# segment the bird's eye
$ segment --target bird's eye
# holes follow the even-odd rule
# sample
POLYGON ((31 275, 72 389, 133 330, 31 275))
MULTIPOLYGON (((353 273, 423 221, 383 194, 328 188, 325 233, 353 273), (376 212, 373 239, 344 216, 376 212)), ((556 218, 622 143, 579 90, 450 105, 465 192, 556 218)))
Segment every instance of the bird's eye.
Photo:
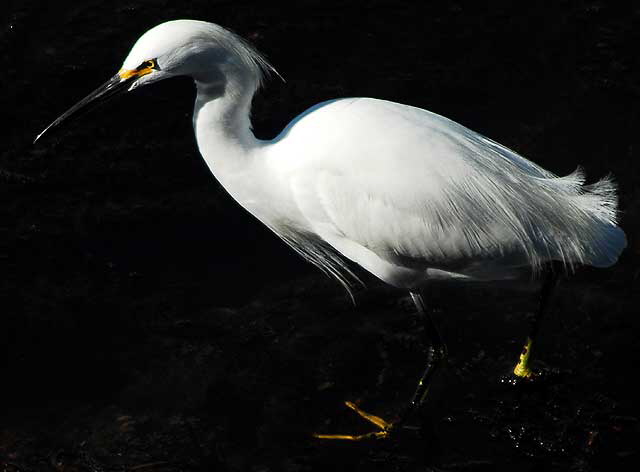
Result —
POLYGON ((157 67, 157 63, 155 59, 150 59, 152 60, 147 60, 142 63, 137 69, 138 71, 146 69, 156 69, 157 67))

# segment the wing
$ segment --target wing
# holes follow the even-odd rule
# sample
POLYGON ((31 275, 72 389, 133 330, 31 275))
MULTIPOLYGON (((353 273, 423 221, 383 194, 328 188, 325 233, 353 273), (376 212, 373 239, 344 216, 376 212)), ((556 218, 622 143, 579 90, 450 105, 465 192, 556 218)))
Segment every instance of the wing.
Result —
POLYGON ((538 267, 544 260, 559 259, 568 264, 592 260, 608 249, 602 237, 602 227, 615 225, 615 194, 610 182, 602 182, 585 193, 581 172, 559 178, 506 148, 452 121, 421 109, 373 99, 349 99, 325 104, 286 130, 295 149, 309 149, 306 156, 290 156, 285 166, 294 201, 313 231, 350 258, 366 267, 370 253, 395 266, 421 270, 433 268, 460 273, 483 262, 498 260, 505 265, 538 267))

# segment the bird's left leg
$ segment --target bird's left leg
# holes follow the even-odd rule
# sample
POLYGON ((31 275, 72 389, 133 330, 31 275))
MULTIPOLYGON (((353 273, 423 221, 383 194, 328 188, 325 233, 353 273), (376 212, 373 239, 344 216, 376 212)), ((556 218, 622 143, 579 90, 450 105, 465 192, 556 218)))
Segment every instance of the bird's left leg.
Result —
POLYGON ((345 402, 345 404, 363 418, 376 426, 379 431, 357 435, 333 434, 313 434, 317 439, 331 439, 357 441, 369 439, 381 439, 388 438, 391 433, 402 427, 411 416, 425 401, 434 375, 446 359, 447 355, 447 348, 441 337, 420 293, 411 291, 410 293, 415 306, 424 324, 428 345, 428 356, 427 365, 419 381, 415 391, 409 403, 396 422, 390 422, 362 410, 352 402, 345 402))
POLYGON ((540 293, 540 302, 524 346, 519 358, 519 360, 513 371, 514 379, 531 379, 536 376, 531 367, 531 355, 534 342, 538 336, 542 319, 547 315, 554 291, 559 279, 559 271, 551 265, 545 268, 543 283, 540 293))

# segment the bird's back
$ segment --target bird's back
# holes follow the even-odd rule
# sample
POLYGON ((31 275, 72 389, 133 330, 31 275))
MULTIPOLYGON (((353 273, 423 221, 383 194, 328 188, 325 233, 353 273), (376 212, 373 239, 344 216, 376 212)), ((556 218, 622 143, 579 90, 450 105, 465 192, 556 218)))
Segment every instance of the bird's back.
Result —
MULTIPOLYGON (((559 260, 568 265, 580 263, 602 266, 612 265, 626 244, 624 234, 615 224, 617 201, 614 185, 607 179, 586 187, 581 171, 560 178, 495 142, 439 115, 421 109, 381 100, 360 98, 338 100, 321 104, 297 117, 271 145, 270 159, 275 173, 288 190, 301 219, 297 228, 318 236, 336 250, 390 283, 403 286, 429 271, 471 278, 499 278, 514 268, 526 266, 536 268, 548 260, 559 260)), ((314 244, 304 240, 299 245, 314 244)))

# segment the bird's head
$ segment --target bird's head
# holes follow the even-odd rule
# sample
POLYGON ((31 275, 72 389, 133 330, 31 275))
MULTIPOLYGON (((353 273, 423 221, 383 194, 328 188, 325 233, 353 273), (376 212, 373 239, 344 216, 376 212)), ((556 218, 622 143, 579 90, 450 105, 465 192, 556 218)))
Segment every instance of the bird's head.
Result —
POLYGON ((178 76, 191 76, 197 83, 203 83, 217 90, 222 94, 230 77, 247 82, 249 87, 259 85, 265 72, 276 72, 261 55, 242 39, 229 31, 215 24, 196 20, 175 20, 160 24, 149 30, 138 39, 124 61, 119 71, 110 79, 55 120, 36 137, 35 142, 45 133, 94 106, 124 92, 167 78, 178 76))

